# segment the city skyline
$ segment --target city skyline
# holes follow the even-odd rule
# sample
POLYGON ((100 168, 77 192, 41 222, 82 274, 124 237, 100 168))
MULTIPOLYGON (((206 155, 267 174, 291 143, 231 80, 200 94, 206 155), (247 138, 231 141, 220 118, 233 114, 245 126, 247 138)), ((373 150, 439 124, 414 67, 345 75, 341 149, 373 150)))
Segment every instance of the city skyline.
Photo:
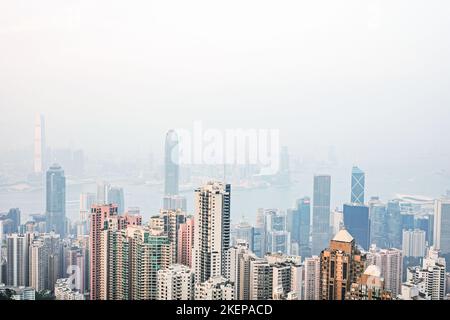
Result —
MULTIPOLYGON (((366 0, 340 1, 249 0, 243 1, 180 0, 123 2, 118 0, 41 1, 28 3, 6 0, 0 3, 0 128, 0 300, 85 300, 84 305, 100 300, 183 300, 177 307, 176 316, 255 313, 268 316, 280 301, 406 301, 450 301, 450 126, 450 2, 366 0), (219 301, 217 307, 203 306, 204 300, 219 301), (190 308, 191 301, 199 301, 197 307, 190 308)), ((169 316, 172 306, 162 309, 169 316)))

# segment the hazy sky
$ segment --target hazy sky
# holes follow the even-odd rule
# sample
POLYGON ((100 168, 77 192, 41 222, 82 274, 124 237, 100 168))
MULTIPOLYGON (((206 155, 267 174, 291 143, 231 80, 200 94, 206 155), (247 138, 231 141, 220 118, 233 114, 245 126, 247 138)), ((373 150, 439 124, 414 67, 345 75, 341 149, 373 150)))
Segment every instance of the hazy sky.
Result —
POLYGON ((46 115, 48 144, 57 147, 74 146, 84 148, 91 156, 100 155, 114 148, 120 155, 142 153, 152 148, 160 151, 165 131, 172 127, 191 128, 194 120, 202 120, 206 127, 233 128, 280 128, 284 143, 295 153, 313 154, 332 145, 349 161, 361 163, 417 163, 427 166, 438 166, 450 170, 450 3, 446 1, 389 0, 310 1, 216 0, 113 1, 109 0, 43 0, 37 1, 1 0, 0 8, 0 151, 27 146, 32 143, 34 115, 37 111, 46 115))

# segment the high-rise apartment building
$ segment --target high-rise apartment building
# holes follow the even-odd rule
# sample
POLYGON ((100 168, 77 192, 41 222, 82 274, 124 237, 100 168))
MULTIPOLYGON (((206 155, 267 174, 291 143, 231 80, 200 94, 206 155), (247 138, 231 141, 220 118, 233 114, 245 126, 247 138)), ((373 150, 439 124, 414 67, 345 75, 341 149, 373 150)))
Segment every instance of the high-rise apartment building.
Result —
POLYGON ((303 296, 304 300, 320 300, 320 291, 321 287, 320 278, 320 258, 317 256, 313 256, 305 259, 304 262, 304 294, 303 296))
POLYGON ((225 274, 225 263, 226 253, 230 246, 230 203, 231 185, 217 182, 210 182, 202 187, 195 190, 195 199, 194 203, 195 209, 194 220, 195 218, 193 263, 195 272, 196 282, 201 283, 206 281, 212 277, 218 277, 225 274))
POLYGON ((167 236, 171 246, 172 262, 177 264, 178 252, 178 245, 179 243, 178 238, 180 226, 186 222, 186 213, 180 209, 175 210, 160 210, 160 217, 162 218, 164 227, 164 232, 167 236))
POLYGON ((47 170, 46 179, 46 223, 48 232, 54 231, 56 233, 64 237, 66 233, 66 181, 63 169, 58 164, 54 164, 47 170))
POLYGON ((369 264, 376 265, 380 270, 381 276, 384 280, 384 288, 392 293, 392 297, 395 298, 401 293, 401 287, 403 271, 403 257, 402 250, 394 248, 388 249, 380 249, 375 246, 372 246, 367 254, 367 259, 369 264))
POLYGON ((34 237, 29 246, 29 286, 34 288, 38 292, 46 290, 53 291, 56 281, 61 275, 60 264, 61 260, 60 253, 60 236, 57 234, 52 233, 48 234, 40 234, 34 237))
POLYGON ((172 262, 171 246, 167 235, 159 229, 154 229, 143 227, 128 227, 127 231, 131 239, 130 280, 130 299, 135 300, 153 300, 158 298, 158 271, 168 268, 172 262))
POLYGON ((355 165, 352 169, 351 184, 351 203, 358 204, 364 204, 364 199, 365 177, 365 173, 360 169, 357 167, 355 165))
POLYGON ((312 233, 312 255, 318 255, 325 248, 328 246, 328 242, 330 238, 330 216, 331 176, 327 175, 316 175, 314 178, 313 210, 312 233))
POLYGON ((194 217, 190 216, 186 218, 186 222, 180 225, 178 231, 178 242, 177 249, 178 247, 177 259, 178 263, 192 268, 192 256, 194 241, 194 217))
POLYGON ((412 267, 408 268, 407 279, 407 284, 416 286, 419 292, 428 300, 443 300, 445 296, 446 278, 446 261, 443 257, 439 257, 439 251, 431 247, 428 252, 426 257, 423 261, 422 267, 412 267))
POLYGON ((347 230, 341 229, 330 242, 329 248, 325 249, 320 255, 321 263, 321 281, 320 300, 344 300, 347 293, 350 289, 351 284, 356 282, 363 272, 365 268, 365 256, 357 249, 354 238, 349 234, 347 230))
POLYGON ((20 234, 14 233, 6 236, 7 253, 6 278, 6 285, 17 287, 28 286, 29 282, 29 246, 32 238, 32 234, 20 234))
POLYGON ((226 271, 225 277, 231 281, 234 285, 235 296, 237 300, 250 300, 250 262, 260 259, 256 255, 249 250, 248 243, 245 241, 238 240, 238 242, 228 250, 227 254, 226 271))
POLYGON ((223 277, 219 276, 217 277, 212 277, 206 281, 202 283, 195 283, 195 300, 235 300, 234 286, 230 281, 223 277))
POLYGON ((107 229, 112 220, 118 215, 117 210, 117 205, 93 205, 91 209, 90 222, 89 252, 90 258, 90 300, 106 299, 106 290, 105 288, 107 279, 105 270, 107 261, 106 250, 104 239, 103 230, 107 229))
POLYGON ((158 285, 157 296, 157 300, 193 300, 194 296, 194 288, 195 290, 194 281, 194 275, 190 268, 184 265, 174 264, 167 268, 159 270, 157 276, 158 285))
POLYGON ((273 274, 272 269, 269 263, 264 259, 250 260, 250 273, 249 296, 249 300, 268 300, 272 299, 273 290, 272 289, 272 278, 273 274))

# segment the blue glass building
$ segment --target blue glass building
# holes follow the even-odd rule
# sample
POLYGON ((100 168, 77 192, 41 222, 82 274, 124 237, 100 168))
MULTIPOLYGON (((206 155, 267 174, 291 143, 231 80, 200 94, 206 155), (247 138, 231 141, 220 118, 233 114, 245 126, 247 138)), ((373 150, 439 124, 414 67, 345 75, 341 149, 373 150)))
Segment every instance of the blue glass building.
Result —
POLYGON ((362 247, 363 249, 368 250, 370 243, 370 230, 369 211, 369 207, 364 205, 357 204, 351 203, 353 204, 344 204, 343 211, 344 221, 344 225, 346 229, 355 238, 356 244, 362 247))

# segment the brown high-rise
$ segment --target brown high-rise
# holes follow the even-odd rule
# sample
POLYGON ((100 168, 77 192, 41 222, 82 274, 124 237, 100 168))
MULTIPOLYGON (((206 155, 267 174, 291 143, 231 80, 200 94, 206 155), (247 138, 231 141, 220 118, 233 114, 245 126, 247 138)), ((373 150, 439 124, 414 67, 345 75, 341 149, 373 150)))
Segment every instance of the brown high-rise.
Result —
POLYGON ((330 242, 330 247, 322 251, 320 257, 321 263, 320 282, 321 286, 320 295, 320 300, 344 300, 348 291, 349 291, 352 283, 355 283, 364 271, 366 257, 360 253, 356 246, 354 238, 346 230, 342 228, 330 242))

